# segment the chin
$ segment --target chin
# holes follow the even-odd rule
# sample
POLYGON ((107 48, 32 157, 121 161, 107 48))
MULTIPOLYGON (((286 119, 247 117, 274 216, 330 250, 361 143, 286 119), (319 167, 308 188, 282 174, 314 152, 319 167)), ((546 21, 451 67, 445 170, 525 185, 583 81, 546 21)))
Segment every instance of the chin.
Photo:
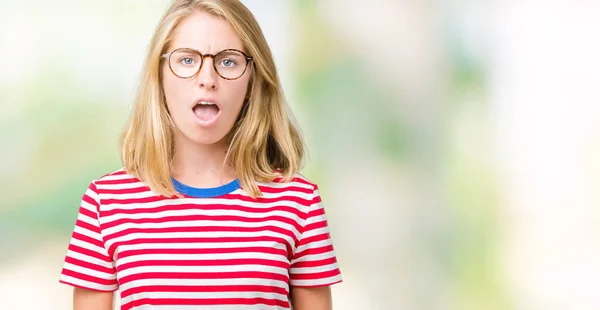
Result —
POLYGON ((226 131, 221 132, 217 130, 201 130, 199 133, 197 128, 192 129, 186 132, 184 130, 183 135, 186 139, 194 144, 201 145, 213 145, 218 143, 224 140, 227 135, 226 131))

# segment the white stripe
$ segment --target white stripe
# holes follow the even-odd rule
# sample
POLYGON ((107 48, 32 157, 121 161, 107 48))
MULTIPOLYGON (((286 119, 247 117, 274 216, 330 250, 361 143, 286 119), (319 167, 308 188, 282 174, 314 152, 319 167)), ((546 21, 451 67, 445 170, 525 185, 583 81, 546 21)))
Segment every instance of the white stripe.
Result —
POLYGON ((238 210, 212 209, 207 210, 189 209, 183 208, 179 210, 168 210, 157 212, 142 212, 129 214, 125 213, 120 213, 108 216, 102 216, 102 223, 109 223, 116 220, 127 219, 151 219, 167 217, 182 216, 193 216, 197 215, 208 216, 235 216, 253 219, 260 219, 269 217, 278 216, 291 219, 297 223, 300 224, 304 221, 294 213, 281 210, 274 210, 266 212, 250 212, 238 210))
POLYGON ((326 221, 326 217, 325 214, 321 214, 319 215, 310 217, 307 219, 307 223, 318 223, 326 221))
POLYGON ((215 309, 226 310, 258 310, 256 309, 264 310, 273 310, 290 309, 276 306, 271 306, 263 304, 257 304, 253 305, 206 305, 202 306, 198 305, 150 305, 144 305, 132 308, 132 310, 196 310, 211 310, 215 309))
POLYGON ((91 238, 97 240, 102 241, 99 239, 100 237, 98 233, 87 229, 80 226, 75 226, 73 230, 75 232, 91 238))
POLYGON ((301 262, 314 261, 326 259, 330 258, 335 256, 335 255, 334 251, 329 251, 329 252, 317 254, 303 256, 296 260, 293 260, 292 263, 293 264, 296 262, 301 262))
MULTIPOLYGON (((153 191, 145 190, 141 192, 131 193, 102 193, 102 199, 137 199, 150 197, 157 196, 153 191)), ((262 193, 262 198, 270 199, 274 199, 291 196, 299 198, 310 201, 314 198, 312 193, 305 193, 294 190, 289 190, 284 192, 276 193, 262 193)), ((241 190, 237 189, 229 194, 241 194, 241 190)), ((116 189, 122 189, 120 188, 113 188, 116 189)), ((128 187, 131 188, 136 188, 134 187, 128 187)))
MULTIPOLYGON (((207 227, 211 226, 220 227, 228 227, 234 230, 237 228, 260 228, 268 226, 273 226, 292 232, 296 229, 291 225, 280 221, 271 220, 260 222, 227 221, 209 220, 201 220, 191 221, 180 220, 176 221, 171 221, 156 223, 130 223, 126 222, 122 224, 104 229, 103 232, 106 235, 110 235, 128 229, 151 229, 193 227, 207 227)), ((295 235, 299 238, 299 233, 295 235)), ((263 228, 266 230, 269 228, 263 228)))
POLYGON ((98 284, 96 283, 83 280, 72 277, 67 275, 61 274, 59 279, 72 285, 80 286, 86 288, 98 290, 109 291, 113 291, 117 289, 118 285, 110 285, 112 286, 98 284))
MULTIPOLYGON (((268 266, 247 264, 245 265, 210 266, 177 266, 173 265, 165 266, 150 266, 132 267, 119 271, 119 278, 121 279, 126 276, 144 273, 154 273, 158 272, 169 273, 214 273, 225 274, 231 272, 268 272, 288 276, 288 269, 270 266, 268 266)), ((177 264, 174 260, 172 263, 177 264)))
POLYGON ((287 240, 288 236, 286 235, 271 231, 265 230, 266 231, 250 232, 211 232, 213 231, 205 232, 182 232, 160 233, 133 233, 124 235, 117 238, 113 238, 106 240, 105 245, 106 248, 110 248, 114 243, 125 242, 142 238, 162 239, 185 238, 236 238, 240 237, 244 238, 246 237, 250 238, 255 237, 266 237, 279 238, 287 240))
POLYGON ((138 199, 152 197, 156 196, 156 193, 153 192, 148 190, 145 190, 141 192, 131 193, 104 193, 102 194, 102 198, 103 200, 110 199, 138 199))
POLYGON ((323 227, 306 231, 302 234, 302 239, 320 235, 327 234, 329 231, 328 227, 326 226, 324 227, 323 227))
POLYGON ((341 275, 338 274, 337 276, 319 279, 312 279, 290 280, 290 285, 293 286, 316 286, 330 284, 337 282, 341 281, 342 280, 341 275))
POLYGON ((102 248, 90 243, 74 238, 71 239, 71 244, 74 245, 78 246, 85 249, 98 253, 102 255, 108 255, 105 253, 107 253, 106 249, 102 248))
POLYGON ((128 263, 137 261, 156 260, 161 260, 171 262, 176 265, 177 261, 198 260, 212 260, 245 259, 265 259, 290 264, 286 257, 280 255, 256 252, 241 252, 239 253, 226 253, 204 254, 144 254, 125 257, 118 260, 118 266, 128 263))
POLYGON ((191 299, 198 298, 196 299, 240 298, 246 298, 250 299, 257 298, 262 298, 274 300, 287 301, 287 296, 274 293, 252 292, 151 292, 147 293, 134 294, 121 299, 121 305, 125 305, 137 299, 148 298, 156 298, 183 299, 182 304, 184 299, 191 299))
POLYGON ((257 186, 258 185, 270 188, 279 189, 289 187, 291 186, 303 188, 312 190, 313 189, 313 185, 295 181, 293 182, 282 183, 274 182, 257 182, 257 186))
MULTIPOLYGON (((97 207, 94 205, 89 203, 85 200, 82 200, 80 206, 96 215, 97 215, 97 207)), ((79 214, 81 214, 80 212, 79 214)))
MULTIPOLYGON (((98 227, 98 220, 95 218, 90 217, 80 212, 78 215, 77 219, 82 221, 95 227, 98 227)), ((91 211, 95 213, 93 214, 96 214, 95 211, 91 211)))
MULTIPOLYGON (((110 181, 127 179, 134 178, 132 175, 126 173, 124 174, 112 174, 106 175, 99 179, 101 181, 110 181)), ((122 169, 115 171, 116 172, 122 171, 122 169)))
POLYGON ((308 274, 331 271, 339 268, 339 267, 337 263, 333 263, 328 265, 313 267, 290 268, 289 273, 292 274, 308 274))
POLYGON ((229 279, 140 279, 124 283, 120 286, 120 290, 123 291, 132 288, 144 286, 160 285, 183 286, 217 286, 254 285, 269 286, 281 288, 288 290, 288 284, 283 281, 259 278, 233 278, 229 279))
MULTIPOLYGON (((132 183, 112 184, 96 184, 96 186, 99 191, 104 190, 116 190, 127 189, 143 187, 143 186, 147 186, 146 184, 139 182, 132 182, 132 183)), ((104 197, 104 194, 102 194, 102 197, 104 197)))
POLYGON ((331 239, 325 239, 327 240, 323 240, 314 242, 297 247, 295 253, 300 253, 308 249, 314 248, 318 248, 327 246, 332 245, 331 239))
POLYGON ((113 267, 112 263, 107 262, 87 255, 72 251, 73 250, 68 250, 67 253, 67 257, 75 258, 76 259, 107 268, 112 269, 113 267))
POLYGON ((116 209, 133 210, 143 207, 144 208, 154 208, 166 206, 176 206, 185 204, 192 205, 214 205, 235 206, 239 206, 253 208, 258 210, 266 208, 280 207, 282 206, 301 209, 303 212, 306 207, 296 202, 289 200, 277 201, 269 203, 258 203, 250 201, 245 201, 240 199, 222 198, 208 198, 204 199, 188 198, 181 198, 179 199, 169 199, 151 202, 135 203, 128 203, 124 204, 120 202, 111 203, 102 205, 102 210, 107 211, 116 209))
POLYGON ((272 199, 280 198, 285 196, 288 197, 290 196, 299 198, 310 201, 314 198, 312 193, 305 193, 292 189, 290 190, 289 190, 277 193, 271 193, 263 192, 261 197, 263 198, 272 199))
POLYGON ((284 244, 271 241, 255 241, 253 242, 224 242, 216 244, 214 243, 196 243, 192 244, 188 243, 170 243, 166 244, 156 243, 149 243, 131 244, 133 245, 125 244, 119 246, 119 252, 121 253, 129 250, 150 249, 203 249, 226 248, 258 247, 270 247, 285 250, 286 248, 284 244))
POLYGON ((98 194, 94 191, 92 189, 90 184, 90 187, 88 187, 85 193, 85 195, 89 196, 93 200, 97 202, 99 200, 98 198, 98 194))
POLYGON ((102 279, 108 280, 112 280, 116 279, 116 275, 114 274, 107 273, 96 271, 96 270, 83 267, 71 264, 72 263, 65 262, 64 264, 64 268, 73 271, 77 272, 81 274, 87 275, 102 279))

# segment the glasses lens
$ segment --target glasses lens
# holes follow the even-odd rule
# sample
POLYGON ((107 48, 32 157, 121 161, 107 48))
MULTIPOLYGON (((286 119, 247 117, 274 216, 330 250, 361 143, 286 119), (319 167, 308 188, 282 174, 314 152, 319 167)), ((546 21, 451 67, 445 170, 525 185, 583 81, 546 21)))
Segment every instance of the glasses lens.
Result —
POLYGON ((230 79, 234 79, 238 78, 245 72, 247 64, 246 56, 238 51, 230 51, 226 50, 217 54, 215 58, 215 67, 220 75, 225 78, 230 79))
POLYGON ((170 66, 173 71, 176 75, 180 77, 185 78, 191 77, 196 74, 201 64, 202 60, 199 54, 195 52, 190 50, 183 49, 181 50, 177 50, 172 53, 170 57, 170 66))

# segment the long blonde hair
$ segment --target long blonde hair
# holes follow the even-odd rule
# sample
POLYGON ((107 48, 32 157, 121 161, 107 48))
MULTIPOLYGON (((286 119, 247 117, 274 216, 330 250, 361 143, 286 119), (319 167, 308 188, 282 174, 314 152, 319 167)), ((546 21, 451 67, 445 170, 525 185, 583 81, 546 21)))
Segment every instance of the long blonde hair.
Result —
POLYGON ((302 168, 305 148, 300 131, 291 112, 284 100, 278 75, 270 49, 256 20, 250 11, 239 0, 175 0, 160 20, 150 44, 142 73, 133 111, 121 138, 121 159, 126 171, 146 183, 155 193, 170 197, 178 195, 171 181, 172 160, 174 153, 173 131, 175 126, 167 109, 161 78, 162 74, 161 55, 167 51, 172 40, 174 30, 184 18, 190 15, 194 10, 199 9, 223 18, 229 22, 244 44, 247 51, 253 58, 253 67, 248 96, 240 114, 229 135, 230 143, 225 162, 235 168, 242 187, 254 198, 261 195, 257 182, 269 181, 281 176, 287 182, 302 168))

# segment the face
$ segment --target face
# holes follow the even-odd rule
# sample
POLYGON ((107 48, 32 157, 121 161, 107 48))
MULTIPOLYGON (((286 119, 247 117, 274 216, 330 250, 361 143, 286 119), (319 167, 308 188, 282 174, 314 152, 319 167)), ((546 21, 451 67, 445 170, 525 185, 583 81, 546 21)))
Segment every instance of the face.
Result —
MULTIPOLYGON (((223 141, 232 128, 240 112, 247 93, 251 74, 251 63, 240 78, 233 80, 223 79, 215 70, 213 64, 214 58, 205 57, 200 71, 195 77, 183 79, 175 75, 169 67, 169 61, 164 59, 162 65, 163 76, 162 81, 168 109, 177 129, 175 135, 176 144, 184 141, 199 145, 212 145, 223 141)), ((195 11, 178 25, 173 34, 173 39, 166 53, 181 48, 197 49, 201 54, 216 54, 225 49, 235 49, 245 52, 242 42, 229 23, 223 19, 202 11, 195 11)), ((216 67, 228 67, 233 64, 229 59, 218 59, 216 67)), ((193 64, 194 59, 184 58, 175 60, 186 66, 193 64)))

